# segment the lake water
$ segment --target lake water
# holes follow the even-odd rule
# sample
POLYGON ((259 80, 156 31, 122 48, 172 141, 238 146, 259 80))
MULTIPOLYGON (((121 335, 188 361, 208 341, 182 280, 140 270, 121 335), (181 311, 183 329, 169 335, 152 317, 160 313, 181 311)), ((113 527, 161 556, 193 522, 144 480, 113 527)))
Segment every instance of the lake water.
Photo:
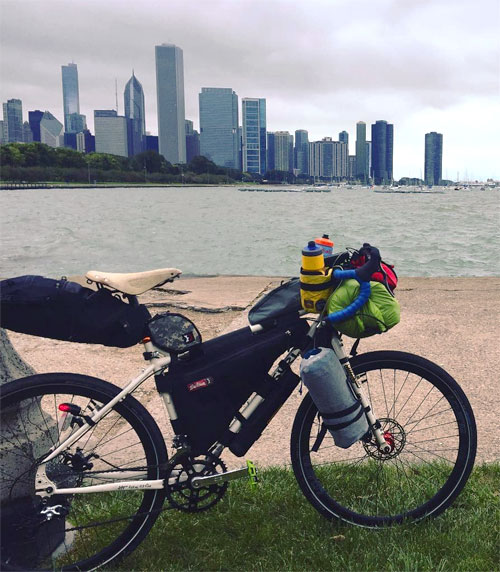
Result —
POLYGON ((499 205, 499 190, 447 190, 442 194, 396 194, 376 193, 367 188, 335 189, 331 193, 241 192, 236 187, 163 188, 55 189, 0 191, 0 235, 1 239, 0 276, 7 277, 25 274, 40 274, 53 277, 84 273, 90 269, 120 272, 132 272, 164 267, 178 267, 187 275, 235 274, 246 275, 298 275, 302 247, 311 239, 326 233, 335 241, 335 251, 368 242, 379 247, 384 259, 394 264, 399 274, 405 276, 491 276, 500 274, 499 205))

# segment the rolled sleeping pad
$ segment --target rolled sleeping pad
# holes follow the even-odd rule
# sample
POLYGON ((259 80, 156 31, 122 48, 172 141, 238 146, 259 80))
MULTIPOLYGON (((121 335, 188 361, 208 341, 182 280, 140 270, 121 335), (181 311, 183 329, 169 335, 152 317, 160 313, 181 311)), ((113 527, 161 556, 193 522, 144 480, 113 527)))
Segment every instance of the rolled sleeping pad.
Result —
POLYGON ((346 378, 345 370, 332 349, 326 348, 317 348, 305 354, 300 367, 300 375, 310 394, 312 399, 322 416, 324 424, 331 434, 336 446, 346 449, 364 436, 370 429, 362 405, 355 395, 346 378))

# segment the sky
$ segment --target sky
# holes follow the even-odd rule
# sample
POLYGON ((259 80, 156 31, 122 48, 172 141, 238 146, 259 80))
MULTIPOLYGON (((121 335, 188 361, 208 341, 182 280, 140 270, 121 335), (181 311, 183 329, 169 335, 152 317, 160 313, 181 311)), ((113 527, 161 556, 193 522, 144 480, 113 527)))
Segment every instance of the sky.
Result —
POLYGON ((307 129, 310 141, 331 137, 337 141, 340 130, 349 132, 349 152, 354 155, 356 122, 366 121, 368 139, 372 122, 382 119, 394 124, 394 178, 422 176, 424 168, 424 141, 426 132, 436 131, 443 134, 443 177, 455 180, 500 179, 500 0, 299 0, 0 0, 0 94, 2 103, 12 98, 22 99, 24 120, 32 109, 50 110, 63 123, 61 66, 73 62, 79 67, 80 109, 93 131, 93 109, 116 109, 115 80, 117 85, 119 114, 124 112, 123 91, 133 69, 145 92, 147 130, 157 135, 154 45, 171 43, 183 48, 186 116, 199 128, 199 93, 202 87, 230 87, 241 97, 258 97, 267 99, 267 131, 307 129))

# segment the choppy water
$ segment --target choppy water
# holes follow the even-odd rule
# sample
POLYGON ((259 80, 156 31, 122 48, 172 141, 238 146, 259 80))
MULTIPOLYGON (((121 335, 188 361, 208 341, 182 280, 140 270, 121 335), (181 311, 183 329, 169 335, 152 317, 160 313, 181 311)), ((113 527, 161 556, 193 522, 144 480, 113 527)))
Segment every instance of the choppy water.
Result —
POLYGON ((185 188, 62 189, 0 191, 0 276, 5 277, 30 273, 54 276, 80 274, 92 269, 120 272, 129 272, 172 266, 182 269, 185 274, 297 275, 300 264, 300 251, 307 241, 326 232, 335 242, 335 249, 358 247, 365 241, 380 247, 384 259, 396 265, 398 273, 405 276, 491 276, 500 274, 499 195, 497 190, 448 190, 443 194, 384 194, 361 188, 334 190, 330 193, 285 193, 241 192, 236 188, 185 188))

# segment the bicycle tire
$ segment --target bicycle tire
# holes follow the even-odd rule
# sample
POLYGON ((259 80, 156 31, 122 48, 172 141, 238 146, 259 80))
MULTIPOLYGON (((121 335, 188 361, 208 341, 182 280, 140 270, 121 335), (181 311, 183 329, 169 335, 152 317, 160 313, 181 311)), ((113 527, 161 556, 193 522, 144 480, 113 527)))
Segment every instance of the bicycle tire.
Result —
POLYGON ((392 450, 388 456, 379 453, 373 436, 368 436, 346 449, 338 449, 326 429, 321 430, 321 417, 309 394, 305 396, 296 414, 291 435, 291 454, 293 470, 302 492, 315 509, 328 519, 339 519, 354 525, 371 528, 402 523, 440 514, 448 507, 464 487, 474 464, 477 442, 476 425, 472 409, 463 391, 454 379, 438 365, 416 355, 394 351, 377 351, 357 356, 350 361, 357 378, 365 381, 363 386, 375 415, 381 422, 384 435, 392 450))
MULTIPOLYGON (((100 407, 118 394, 120 389, 100 379, 76 374, 53 373, 31 376, 8 383, 1 388, 0 410, 3 462, 1 468, 2 526, 1 531, 2 569, 27 570, 57 569, 70 570, 91 570, 129 554, 145 537, 153 525, 164 502, 165 490, 133 490, 86 494, 48 496, 48 505, 54 513, 48 521, 42 511, 48 508, 40 504, 40 497, 35 494, 35 472, 62 430, 69 434, 78 424, 79 415, 66 415, 58 408, 61 403, 80 406, 82 415, 100 407)), ((119 403, 72 446, 45 466, 47 474, 59 488, 111 483, 117 473, 119 480, 162 479, 167 461, 167 451, 159 428, 148 412, 136 399, 129 395, 119 403)))

